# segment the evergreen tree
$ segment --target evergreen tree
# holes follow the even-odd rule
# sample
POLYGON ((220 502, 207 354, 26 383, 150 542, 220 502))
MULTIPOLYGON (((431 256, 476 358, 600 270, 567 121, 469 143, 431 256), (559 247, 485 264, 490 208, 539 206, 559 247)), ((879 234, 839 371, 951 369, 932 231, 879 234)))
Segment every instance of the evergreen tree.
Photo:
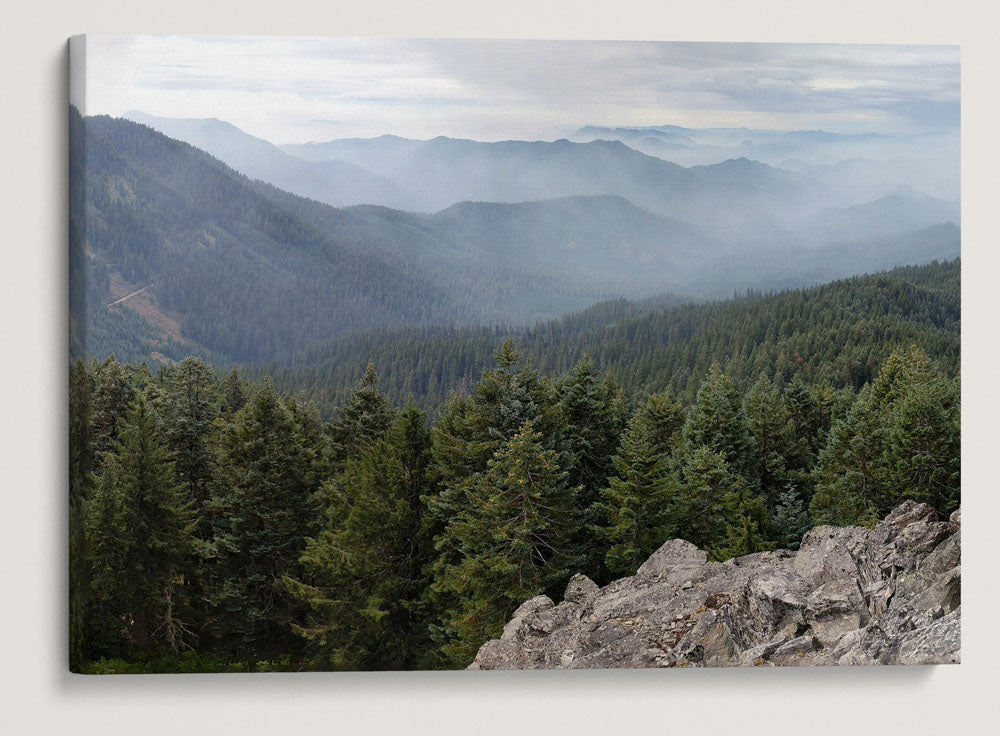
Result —
POLYGON ((669 389, 666 393, 652 394, 639 411, 648 433, 650 441, 654 449, 661 454, 673 454, 679 447, 681 443, 681 433, 685 419, 685 411, 681 403, 675 399, 669 389))
POLYGON ((606 554, 606 570, 610 579, 634 574, 640 564, 665 541, 676 534, 670 512, 676 487, 668 463, 669 458, 658 445, 662 438, 651 423, 648 412, 638 412, 630 423, 622 442, 621 453, 613 459, 617 473, 602 492, 604 501, 601 508, 606 521, 599 538, 603 537, 606 554))
POLYGON ((759 479, 761 493, 770 509, 774 509, 778 503, 778 497, 789 480, 790 473, 787 464, 787 458, 805 452, 797 446, 798 442, 789 412, 781 393, 775 389, 762 373, 745 397, 744 406, 753 445, 752 459, 753 475, 759 479))
POLYGON ((109 449, 118 437, 119 422, 126 412, 136 396, 136 388, 130 380, 125 369, 113 356, 95 366, 92 375, 91 428, 91 441, 93 454, 98 458, 109 449))
POLYGON ((799 548, 802 536, 811 528, 811 524, 807 508, 795 486, 790 483, 781 494, 773 518, 774 539, 780 548, 795 550, 799 548))
POLYGON ((602 579, 605 553, 604 546, 593 539, 592 527, 602 523, 601 490, 607 485, 608 477, 614 470, 613 458, 618 448, 625 421, 624 399, 621 391, 610 378, 602 380, 588 357, 557 384, 560 436, 559 445, 562 449, 560 464, 567 472, 567 484, 580 489, 576 497, 581 522, 576 534, 576 542, 580 548, 586 550, 588 559, 584 572, 595 579, 602 579))
POLYGON ((373 365, 369 364, 362 379, 360 387, 352 393, 349 403, 339 411, 329 428, 331 449, 334 462, 341 468, 351 455, 360 448, 367 447, 384 437, 393 420, 393 415, 384 396, 378 390, 379 379, 373 365))
POLYGON ((498 636, 511 613, 525 600, 545 591, 556 592, 579 567, 583 559, 570 545, 575 524, 574 490, 566 486, 566 473, 558 468, 555 451, 543 449, 541 434, 529 422, 489 460, 486 472, 471 479, 468 490, 470 502, 449 524, 439 547, 454 541, 461 558, 441 571, 433 586, 452 593, 458 605, 445 613, 446 629, 454 638, 441 649, 444 656, 454 665, 466 666, 484 641, 498 636))
POLYGON ((699 446, 685 451, 680 468, 680 483, 672 507, 672 520, 675 526, 677 536, 703 549, 712 549, 725 542, 727 533, 727 501, 734 490, 744 483, 741 476, 731 471, 722 453, 713 451, 707 446, 699 446))
POLYGON ((223 383, 222 390, 222 396, 223 404, 229 413, 234 414, 243 408, 246 403, 246 398, 243 383, 239 374, 238 367, 234 366, 223 383))
POLYGON ((775 545, 768 540, 771 534, 768 512, 763 498, 752 495, 746 484, 739 478, 735 478, 734 483, 725 500, 726 530, 724 545, 713 550, 713 557, 722 560, 763 551, 773 550, 775 545))
POLYGON ((686 453, 702 447, 721 453, 730 471, 741 476, 749 483, 755 483, 759 480, 754 474, 753 444, 745 412, 739 395, 731 379, 721 371, 718 364, 714 364, 699 389, 696 401, 688 413, 682 431, 682 435, 686 453))
POLYGON ((915 383, 899 401, 888 421, 885 456, 887 493, 892 505, 908 498, 931 504, 943 514, 949 514, 958 507, 960 495, 960 429, 958 391, 946 382, 939 378, 915 383))
POLYGON ((165 372, 166 386, 159 403, 164 426, 164 433, 171 451, 178 479, 185 485, 194 509, 199 513, 208 496, 208 485, 211 473, 211 464, 207 440, 218 412, 215 380, 212 372, 203 362, 195 358, 187 358, 177 366, 165 372))
POLYGON ((621 392, 612 380, 602 380, 589 358, 585 358, 556 387, 564 453, 563 465, 568 474, 568 482, 573 486, 580 486, 584 489, 577 501, 585 512, 597 498, 613 467, 612 461, 622 433, 625 419, 621 392))
MULTIPOLYGON (((432 430, 433 455, 434 461, 432 471, 436 480, 436 491, 428 497, 429 525, 434 530, 436 558, 433 564, 434 578, 439 579, 463 560, 463 541, 446 531, 456 518, 476 511, 475 507, 482 501, 470 492, 487 471, 491 460, 519 433, 525 423, 530 423, 544 449, 555 453, 558 447, 559 413, 554 390, 547 381, 543 381, 517 351, 512 340, 507 339, 495 356, 497 368, 485 371, 469 396, 453 396, 432 430)), ((453 610, 461 604, 452 588, 436 585, 427 591, 426 607, 440 612, 453 610)), ((454 632, 432 623, 435 639, 442 647, 454 637, 454 632)))
POLYGON ((295 629, 314 644, 321 667, 336 669, 412 669, 428 644, 419 598, 429 582, 422 571, 429 559, 430 541, 424 529, 421 496, 426 490, 430 443, 423 412, 410 405, 399 415, 385 438, 360 455, 349 460, 344 475, 329 483, 327 520, 318 537, 309 540, 301 562, 312 584, 288 580, 291 591, 311 606, 313 612, 306 626, 295 629))
POLYGON ((190 646, 190 633, 177 613, 180 606, 178 595, 189 557, 193 522, 183 486, 177 483, 168 449, 158 437, 156 421, 146 401, 140 396, 128 411, 121 425, 119 439, 113 443, 94 482, 94 499, 88 514, 87 537, 92 553, 92 588, 104 628, 105 644, 114 651, 115 646, 147 652, 158 643, 164 643, 176 650, 190 646))
POLYGON ((845 418, 833 425, 826 445, 819 455, 814 473, 816 490, 810 505, 810 512, 815 524, 851 525, 860 524, 871 526, 881 517, 879 511, 885 504, 884 480, 882 476, 881 457, 884 450, 884 430, 871 398, 871 392, 866 388, 859 396, 845 418))
POLYGON ((215 524, 213 584, 209 597, 214 607, 218 632, 227 648, 253 666, 261 659, 296 655, 299 643, 290 626, 300 622, 305 606, 288 592, 283 578, 301 579, 300 558, 305 548, 306 535, 317 516, 318 479, 294 418, 269 384, 257 392, 229 425, 224 426, 218 449, 216 497, 212 507, 215 524))

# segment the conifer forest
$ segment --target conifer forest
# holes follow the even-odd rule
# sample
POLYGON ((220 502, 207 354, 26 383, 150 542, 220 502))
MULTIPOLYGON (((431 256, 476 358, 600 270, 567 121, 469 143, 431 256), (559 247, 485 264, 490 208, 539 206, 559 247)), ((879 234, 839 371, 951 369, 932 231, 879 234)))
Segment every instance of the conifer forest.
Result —
POLYGON ((275 145, 220 120, 70 109, 69 669, 86 674, 451 669, 467 667, 522 603, 542 593, 559 602, 571 577, 581 572, 600 586, 633 574, 667 540, 684 539, 721 561, 768 550, 796 550, 805 532, 819 525, 872 527, 906 499, 927 503, 944 519, 961 505, 960 378, 961 271, 957 181, 947 166, 917 167, 932 155, 951 162, 952 133, 863 135, 704 126, 578 127, 559 140, 347 136, 321 143, 275 145))

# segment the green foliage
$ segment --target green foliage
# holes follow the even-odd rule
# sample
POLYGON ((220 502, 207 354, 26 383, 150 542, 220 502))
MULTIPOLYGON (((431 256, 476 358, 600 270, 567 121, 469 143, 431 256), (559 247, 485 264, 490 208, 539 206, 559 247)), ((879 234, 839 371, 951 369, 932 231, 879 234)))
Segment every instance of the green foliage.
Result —
POLYGON ((726 508, 725 512, 727 525, 724 545, 713 550, 713 557, 721 560, 774 549, 774 543, 769 541, 769 515, 764 501, 761 497, 752 495, 746 485, 737 481, 733 486, 726 500, 726 508))
POLYGON ((392 421, 393 417, 385 398, 378 390, 378 378, 373 365, 369 364, 359 388, 354 391, 347 406, 340 410, 328 429, 332 451, 335 462, 342 463, 354 452, 370 445, 384 436, 392 421))
POLYGON ((466 491, 469 502, 451 521, 437 543, 438 549, 453 546, 459 551, 456 561, 443 567, 433 587, 452 593, 457 605, 444 614, 446 628, 453 636, 441 652, 453 665, 466 665, 483 642, 499 635, 506 620, 522 602, 545 591, 553 592, 565 583, 583 559, 570 544, 577 519, 574 501, 575 489, 566 486, 566 472, 559 469, 554 451, 543 448, 541 435, 529 421, 489 459, 485 473, 471 477, 466 491))
POLYGON ((886 455, 887 493, 890 498, 896 500, 907 498, 930 504, 948 515, 958 507, 960 496, 960 427, 958 386, 939 377, 915 383, 897 403, 888 422, 886 455))
POLYGON ((818 458, 814 473, 816 488, 810 507, 814 522, 818 524, 850 525, 855 524, 871 525, 879 519, 878 509, 884 505, 882 483, 879 473, 879 458, 883 450, 883 431, 871 398, 871 392, 866 389, 860 395, 846 416, 832 427, 828 441, 818 458))
POLYGON ((86 502, 89 495, 91 483, 90 472, 94 461, 91 443, 91 402, 92 382, 86 364, 78 359, 69 372, 69 583, 69 662, 71 670, 78 671, 83 666, 86 656, 86 613, 90 597, 89 564, 86 541, 86 502))
POLYGON ((672 508, 672 518, 680 537, 704 549, 711 549, 724 542, 727 531, 727 501, 730 494, 744 485, 743 477, 731 471, 723 454, 705 446, 698 446, 687 449, 684 453, 680 467, 680 486, 672 508))
POLYGON ((753 445, 748 422, 739 393, 730 378, 722 372, 717 363, 713 364, 707 377, 700 387, 694 404, 688 413, 682 431, 682 435, 685 451, 690 453, 697 448, 707 448, 722 455, 729 471, 742 477, 744 482, 756 484, 760 479, 754 472, 757 462, 753 455, 753 445))
POLYGON ((772 527, 774 531, 773 538, 779 548, 795 550, 799 548, 801 538, 811 527, 807 504, 802 499, 795 485, 789 484, 779 496, 772 523, 772 527))
POLYGON ((134 650, 149 651, 158 643, 164 643, 177 650, 191 646, 191 634, 178 614, 180 589, 189 555, 192 515, 182 486, 178 484, 168 450, 158 436, 155 418, 144 398, 139 397, 128 410, 121 424, 120 437, 112 445, 94 482, 94 492, 87 519, 87 540, 91 553, 91 587, 95 606, 103 613, 104 630, 93 633, 112 652, 134 650))
POLYGON ((290 628, 301 621, 304 606, 289 594, 283 578, 300 578, 302 570, 299 561, 306 545, 306 535, 318 517, 317 494, 320 480, 312 467, 318 460, 303 441, 302 428, 271 386, 261 388, 222 430, 216 457, 215 496, 211 507, 215 528, 210 552, 214 557, 211 601, 219 635, 230 651, 249 660, 295 653, 297 641, 290 628))
POLYGON ((497 329, 482 344, 503 344, 487 366, 456 356, 481 349, 476 341, 432 342, 418 329, 404 345, 369 335, 375 362, 386 345, 405 348, 380 379, 367 361, 358 366, 353 387, 322 419, 308 392, 283 396, 253 368, 217 374, 197 358, 155 369, 108 360, 74 364, 70 370, 70 666, 84 672, 427 668, 464 666, 524 600, 542 592, 558 599, 569 576, 583 571, 599 582, 630 573, 669 537, 688 539, 720 559, 781 547, 793 548, 812 523, 872 524, 906 497, 930 503, 943 515, 960 503, 960 406, 957 373, 957 264, 939 264, 802 292, 642 313, 620 303, 525 332, 531 362, 497 329), (423 341, 428 349, 410 375, 423 400, 454 387, 442 406, 431 405, 433 423, 414 404, 398 411, 380 389, 393 382, 409 348, 423 341), (575 352, 582 345, 598 346, 592 363, 575 352), (603 353, 603 337, 621 351, 603 353), (913 348, 895 342, 916 334, 913 348))
POLYGON ((944 514, 957 508, 960 491, 960 443, 959 396, 957 384, 940 373, 919 349, 912 347, 892 356, 870 390, 863 391, 845 418, 834 425, 827 444, 818 459, 815 471, 816 492, 810 507, 815 522, 835 524, 872 523, 906 498, 932 504, 944 514))
MULTIPOLYGON (((370 361, 379 368, 382 389, 394 404, 410 395, 433 416, 452 391, 462 393, 473 379, 492 365, 497 344, 512 335, 523 352, 531 356, 535 369, 550 375, 564 374, 589 355, 598 371, 611 375, 630 397, 670 391, 685 404, 691 403, 714 361, 744 391, 763 372, 778 385, 799 382, 800 388, 848 389, 851 394, 872 381, 892 353, 915 344, 949 375, 956 373, 959 365, 960 263, 956 260, 839 281, 818 287, 709 303, 669 306, 660 301, 632 302, 617 299, 531 328, 463 327, 382 328, 339 338, 310 347, 295 356, 294 367, 277 366, 266 370, 285 391, 305 390, 327 415, 350 395, 370 361)), ((264 369, 247 367, 248 372, 263 375, 264 369)), ((799 416, 815 423, 819 415, 799 416)), ((826 430, 814 424, 812 431, 826 430)))
POLYGON ((420 606, 420 598, 429 581, 422 572, 433 549, 424 528, 422 496, 427 490, 427 471, 430 455, 430 440, 423 413, 410 405, 398 416, 384 439, 349 460, 343 474, 328 482, 325 496, 329 501, 326 521, 317 537, 309 540, 301 560, 308 583, 290 579, 286 581, 295 596, 309 604, 313 612, 305 626, 295 627, 297 632, 313 643, 319 665, 326 669, 411 669, 427 647, 426 626, 420 606))
POLYGON ((633 417, 623 438, 620 452, 614 459, 616 474, 602 492, 604 525, 594 542, 603 541, 607 549, 605 558, 607 575, 611 579, 634 574, 642 562, 666 540, 674 536, 677 530, 671 512, 677 488, 669 463, 671 457, 664 452, 662 426, 657 426, 655 419, 662 417, 663 404, 654 397, 633 417))

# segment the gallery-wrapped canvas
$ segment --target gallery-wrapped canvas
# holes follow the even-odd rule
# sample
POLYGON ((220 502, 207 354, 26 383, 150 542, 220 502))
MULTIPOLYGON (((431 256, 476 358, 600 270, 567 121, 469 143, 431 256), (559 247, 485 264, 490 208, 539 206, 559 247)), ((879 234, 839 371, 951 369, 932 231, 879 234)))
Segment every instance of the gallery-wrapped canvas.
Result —
POLYGON ((705 43, 85 35, 70 39, 70 595, 70 669, 83 673, 934 664, 960 661, 960 330, 959 51, 956 47, 705 43))

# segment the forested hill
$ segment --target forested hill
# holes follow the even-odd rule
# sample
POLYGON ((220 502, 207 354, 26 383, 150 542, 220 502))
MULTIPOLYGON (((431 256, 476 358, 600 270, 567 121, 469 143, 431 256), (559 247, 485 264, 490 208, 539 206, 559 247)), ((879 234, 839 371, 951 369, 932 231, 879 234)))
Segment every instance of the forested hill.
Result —
POLYGON ((491 365, 497 348, 509 335, 542 373, 553 375, 567 371, 588 355, 599 370, 610 372, 631 395, 670 390, 690 401, 715 360, 738 384, 746 387, 762 372, 789 381, 797 375, 808 382, 857 389, 872 380, 892 351, 916 344, 952 376, 958 373, 960 338, 960 261, 956 259, 834 282, 823 286, 768 295, 750 292, 731 300, 666 307, 654 301, 638 302, 615 300, 529 329, 465 328, 382 330, 353 334, 296 356, 296 369, 266 369, 284 390, 305 392, 327 413, 342 401, 359 382, 368 363, 376 365, 384 392, 396 403, 411 394, 420 405, 433 409, 453 391, 461 393, 491 365))
POLYGON ((614 296, 662 293, 685 272, 675 269, 679 251, 688 258, 690 272, 714 245, 682 224, 643 211, 621 198, 584 198, 501 207, 469 204, 458 219, 453 211, 427 216, 370 206, 337 209, 298 197, 237 173, 205 153, 134 122, 106 117, 83 118, 71 109, 71 188, 76 206, 71 241, 74 288, 87 287, 86 320, 80 313, 83 298, 74 299, 76 324, 89 330, 77 336, 78 352, 100 357, 115 353, 120 359, 179 359, 191 353, 226 361, 287 361, 297 349, 353 330, 385 326, 492 323, 526 324, 582 308, 614 296), (111 304, 142 288, 142 298, 111 304), (527 231, 532 238, 514 244, 527 231))
MULTIPOLYGON (((106 117, 83 118, 71 109, 71 267, 74 354, 165 363, 195 354, 218 364, 234 362, 292 364, 294 356, 316 344, 364 330, 473 325, 531 325, 616 297, 639 298, 668 293, 714 298, 745 287, 782 288, 814 284, 868 270, 953 257, 959 252, 959 230, 950 224, 871 241, 811 247, 772 243, 765 248, 752 242, 721 243, 690 224, 648 211, 619 196, 579 196, 524 203, 465 202, 434 214, 418 214, 372 206, 336 209, 245 177, 204 152, 131 121, 106 117)), ((740 174, 754 177, 754 166, 740 174)))

